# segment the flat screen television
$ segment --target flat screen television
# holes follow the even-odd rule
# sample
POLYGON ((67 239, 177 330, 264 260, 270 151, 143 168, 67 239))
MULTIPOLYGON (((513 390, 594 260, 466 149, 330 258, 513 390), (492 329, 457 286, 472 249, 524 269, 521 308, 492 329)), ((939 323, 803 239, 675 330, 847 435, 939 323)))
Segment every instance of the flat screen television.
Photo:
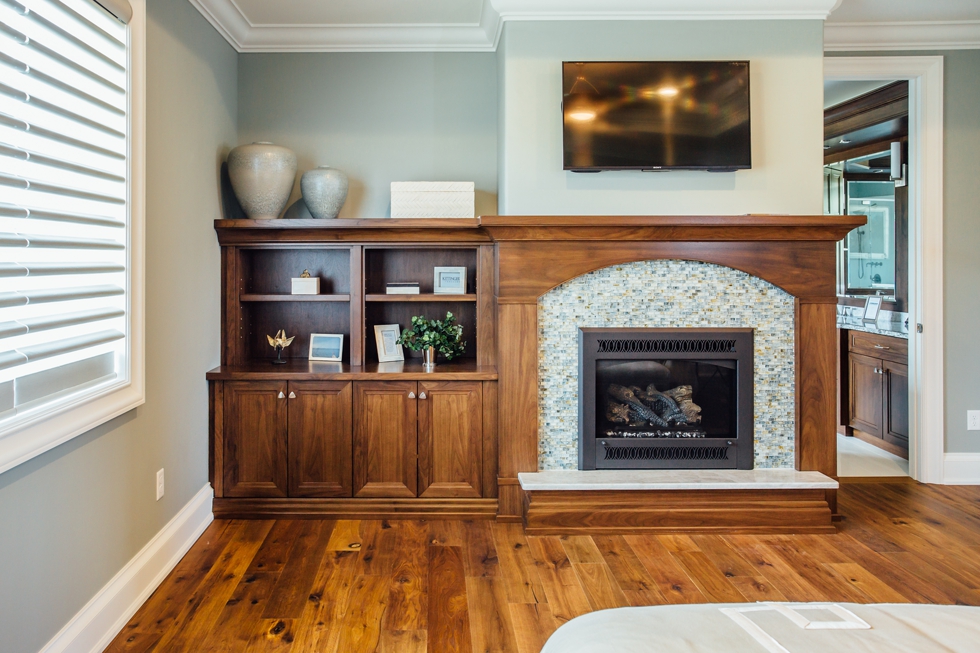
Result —
POLYGON ((563 62, 563 129, 564 169, 579 172, 596 172, 606 170, 693 170, 728 171, 751 168, 749 61, 689 61, 685 62, 563 62))

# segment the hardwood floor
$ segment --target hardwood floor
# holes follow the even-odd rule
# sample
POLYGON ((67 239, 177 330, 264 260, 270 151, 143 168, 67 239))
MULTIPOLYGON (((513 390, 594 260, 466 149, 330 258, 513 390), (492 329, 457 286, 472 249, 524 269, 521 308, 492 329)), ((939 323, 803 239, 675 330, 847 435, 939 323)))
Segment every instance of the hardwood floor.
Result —
POLYGON ((768 536, 660 535, 526 537, 519 525, 477 521, 215 521, 174 570, 106 650, 111 652, 274 651, 305 653, 499 651, 537 653, 550 634, 564 622, 592 610, 633 605, 774 600, 803 601, 949 603, 980 605, 980 487, 928 486, 901 482, 847 484, 839 492, 840 512, 845 516, 837 535, 768 536))

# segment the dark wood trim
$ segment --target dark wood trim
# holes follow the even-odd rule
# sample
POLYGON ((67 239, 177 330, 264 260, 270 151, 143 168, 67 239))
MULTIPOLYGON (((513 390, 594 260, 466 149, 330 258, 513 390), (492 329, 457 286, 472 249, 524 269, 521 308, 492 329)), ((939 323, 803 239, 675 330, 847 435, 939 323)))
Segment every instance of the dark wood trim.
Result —
POLYGON ((708 533, 836 533, 831 520, 832 513, 823 490, 732 490, 650 491, 526 491, 525 531, 529 535, 577 535, 687 532, 708 533))
MULTIPOLYGON (((537 303, 537 298, 569 279, 613 265, 642 260, 675 259, 707 262, 737 269, 770 282, 792 295, 814 302, 821 300, 836 304, 836 241, 764 242, 657 242, 640 240, 636 241, 522 241, 498 243, 498 304, 522 303, 537 303)), ((503 335, 503 324, 498 318, 498 328, 503 335)), ((858 216, 860 224, 866 220, 863 216, 858 216)))
POLYGON ((496 360, 496 316, 495 297, 496 293, 495 256, 494 246, 479 246, 477 254, 477 291, 476 295, 477 307, 477 361, 479 365, 493 365, 496 360))
POLYGON ((483 485, 485 498, 496 498, 498 494, 497 484, 498 466, 498 386, 496 382, 484 381, 483 386, 484 401, 483 408, 483 417, 484 421, 483 430, 483 485))
POLYGON ((824 138, 828 139, 843 135, 854 131, 879 124, 908 114, 908 81, 900 81, 867 93, 824 110, 824 138))
POLYGON ((497 500, 492 498, 474 499, 396 499, 359 498, 355 499, 306 499, 300 498, 222 499, 214 499, 213 512, 216 519, 468 519, 494 519, 497 512, 497 500))
POLYGON ((364 273, 363 246, 355 245, 350 248, 350 317, 349 321, 350 331, 350 366, 359 366, 364 362, 366 327, 364 317, 364 301, 363 278, 364 273))

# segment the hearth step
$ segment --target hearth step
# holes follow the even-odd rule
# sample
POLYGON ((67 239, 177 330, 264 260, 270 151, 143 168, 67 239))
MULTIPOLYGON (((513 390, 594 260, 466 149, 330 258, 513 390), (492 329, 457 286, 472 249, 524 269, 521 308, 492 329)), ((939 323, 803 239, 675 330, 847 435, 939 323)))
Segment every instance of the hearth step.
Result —
POLYGON ((571 535, 687 532, 694 533, 833 533, 831 502, 838 487, 837 481, 818 472, 787 470, 755 469, 751 470, 565 470, 519 474, 519 481, 525 493, 524 522, 526 533, 533 535, 571 535))
POLYGON ((840 486, 837 481, 819 472, 776 469, 754 469, 750 470, 560 470, 518 474, 520 485, 525 491, 628 490, 754 490, 777 489, 836 489, 840 486))

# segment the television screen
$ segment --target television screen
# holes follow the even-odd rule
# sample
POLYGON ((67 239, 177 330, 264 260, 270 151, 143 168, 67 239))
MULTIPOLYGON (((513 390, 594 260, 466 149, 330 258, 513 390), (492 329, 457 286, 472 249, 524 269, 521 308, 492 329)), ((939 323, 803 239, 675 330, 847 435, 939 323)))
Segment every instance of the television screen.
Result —
POLYGON ((563 62, 563 81, 564 169, 573 171, 694 169, 722 171, 751 168, 749 92, 749 61, 691 61, 687 62, 563 62))

